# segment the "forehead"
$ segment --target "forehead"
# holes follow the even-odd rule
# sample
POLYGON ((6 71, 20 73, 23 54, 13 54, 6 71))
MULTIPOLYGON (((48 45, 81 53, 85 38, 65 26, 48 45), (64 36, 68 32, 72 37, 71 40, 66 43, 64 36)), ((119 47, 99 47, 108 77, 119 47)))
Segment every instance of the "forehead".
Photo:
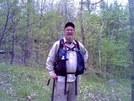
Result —
POLYGON ((75 29, 71 26, 68 26, 64 29, 75 29))

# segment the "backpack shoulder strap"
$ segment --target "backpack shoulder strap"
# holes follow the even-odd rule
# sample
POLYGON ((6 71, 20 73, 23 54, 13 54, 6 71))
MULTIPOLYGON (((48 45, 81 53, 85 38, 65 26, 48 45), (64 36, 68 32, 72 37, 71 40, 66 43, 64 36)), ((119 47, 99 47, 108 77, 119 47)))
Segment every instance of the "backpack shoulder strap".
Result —
MULTIPOLYGON (((59 49, 63 49, 63 47, 66 47, 64 41, 64 39, 60 39, 59 45, 59 49)), ((77 40, 75 40, 76 44, 75 44, 78 49, 79 50, 80 50, 79 43, 77 40)))
POLYGON ((75 40, 78 50, 80 50, 79 43, 77 40, 75 40))
POLYGON ((59 44, 59 49, 62 49, 63 48, 65 44, 64 43, 64 39, 60 39, 59 44))

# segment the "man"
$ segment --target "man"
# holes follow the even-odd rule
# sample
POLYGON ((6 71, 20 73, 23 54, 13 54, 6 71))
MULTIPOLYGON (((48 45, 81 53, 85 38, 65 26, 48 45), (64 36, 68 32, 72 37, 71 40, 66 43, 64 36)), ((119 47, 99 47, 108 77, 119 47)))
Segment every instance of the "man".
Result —
MULTIPOLYGON (((65 76, 57 75, 54 70, 54 65, 55 59, 58 53, 58 51, 60 44, 60 40, 59 40, 55 42, 52 47, 48 55, 48 57, 46 63, 46 67, 48 70, 51 78, 56 80, 57 81, 56 84, 56 101, 77 101, 76 86, 75 88, 76 84, 75 82, 77 79, 77 88, 79 84, 79 82, 78 84, 79 80, 79 76, 77 76, 74 74, 67 74, 67 81, 66 83, 65 81, 65 76), (66 84, 66 88, 65 86, 65 82, 66 84)), ((75 46, 76 42, 74 39, 75 31, 75 25, 71 22, 69 22, 65 25, 64 30, 64 38, 63 38, 65 46, 64 44, 64 46, 71 48, 73 48, 75 46)), ((67 51, 67 53, 66 58, 67 56, 66 64, 67 72, 76 72, 77 66, 77 55, 76 51, 71 50, 67 51)), ((84 46, 83 47, 82 43, 78 42, 79 43, 79 47, 80 51, 84 54, 84 61, 86 61, 88 57, 88 53, 84 46)))

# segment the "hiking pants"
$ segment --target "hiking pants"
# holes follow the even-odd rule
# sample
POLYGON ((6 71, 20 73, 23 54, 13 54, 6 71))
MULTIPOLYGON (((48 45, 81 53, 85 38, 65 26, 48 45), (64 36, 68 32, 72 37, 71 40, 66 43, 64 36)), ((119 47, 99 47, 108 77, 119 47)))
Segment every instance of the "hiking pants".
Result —
MULTIPOLYGON (((65 87, 65 83, 63 82, 58 82, 57 80, 56 87, 56 94, 55 98, 56 96, 55 101, 77 101, 77 96, 79 95, 76 95, 75 90, 75 81, 73 82, 67 82, 66 91, 66 95, 64 92, 65 87)), ((77 83, 77 93, 78 91, 79 85, 78 84, 80 83, 77 83)))

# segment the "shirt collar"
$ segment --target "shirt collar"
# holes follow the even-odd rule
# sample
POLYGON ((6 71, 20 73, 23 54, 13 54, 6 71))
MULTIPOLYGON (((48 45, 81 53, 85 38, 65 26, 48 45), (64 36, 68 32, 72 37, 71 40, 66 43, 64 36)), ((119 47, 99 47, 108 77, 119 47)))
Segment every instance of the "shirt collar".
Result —
MULTIPOLYGON (((66 39, 64 38, 66 37, 63 38, 65 43, 68 43, 66 39)), ((73 43, 76 44, 75 40, 73 40, 73 42, 71 44, 73 43)))

